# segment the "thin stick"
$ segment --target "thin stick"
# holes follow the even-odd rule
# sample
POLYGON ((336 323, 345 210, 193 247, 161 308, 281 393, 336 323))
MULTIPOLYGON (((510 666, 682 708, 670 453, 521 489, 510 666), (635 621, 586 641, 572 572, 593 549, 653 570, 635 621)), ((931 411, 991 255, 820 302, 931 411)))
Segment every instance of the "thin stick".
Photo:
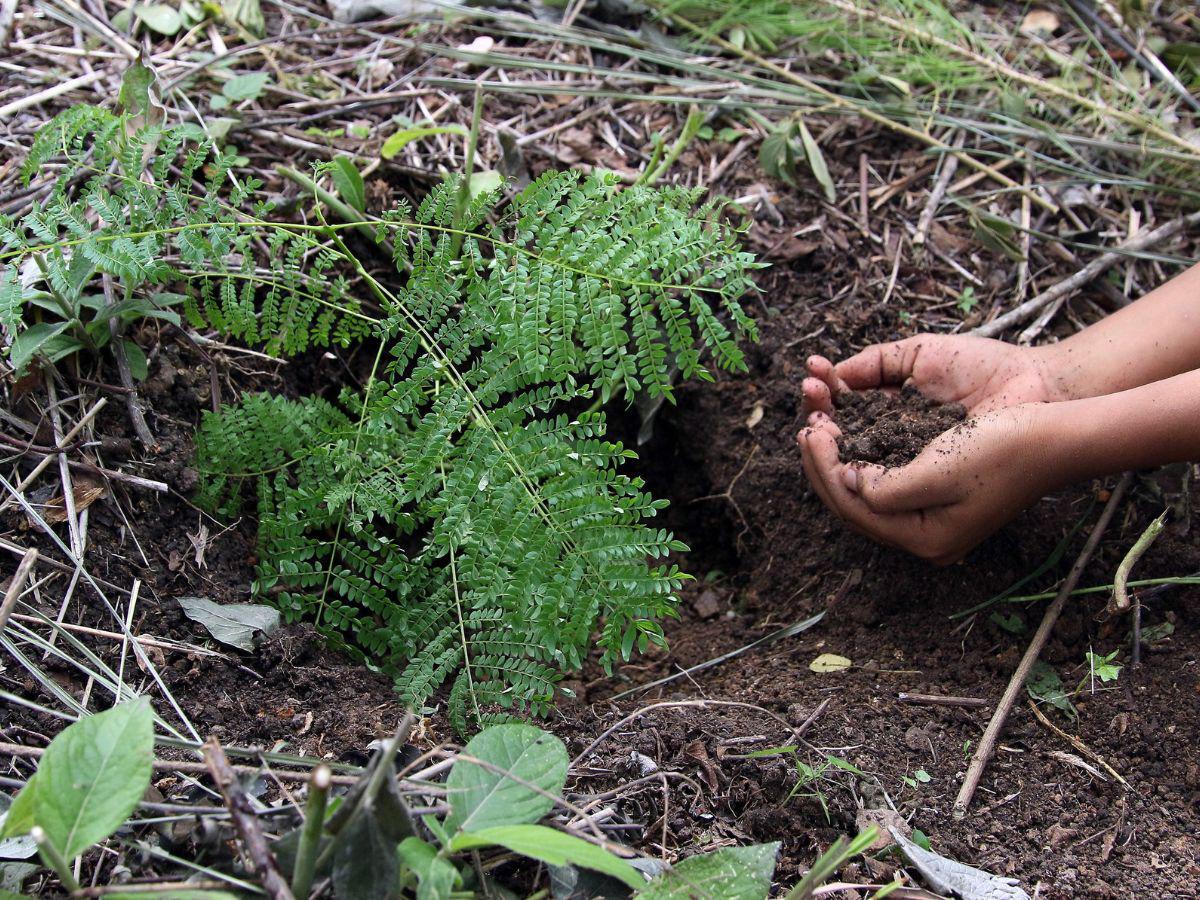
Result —
POLYGON ((1035 315, 1046 306, 1084 286, 1109 269, 1128 254, 1146 249, 1167 240, 1200 223, 1200 211, 1173 220, 1155 229, 1143 232, 1127 240, 1112 250, 1104 253, 1071 276, 1057 283, 1047 290, 991 321, 973 330, 974 336, 995 337, 1007 328, 1024 322, 1035 315))
POLYGON ((0 607, 0 633, 5 628, 17 601, 39 555, 39 551, 35 547, 26 551, 13 576, 0 607))
MULTIPOLYGON (((84 415, 63 437, 63 441, 58 449, 69 444, 74 438, 95 416, 107 403, 107 398, 100 398, 84 415)), ((58 454, 46 455, 23 480, 16 485, 16 490, 23 493, 58 454)), ((15 502, 10 496, 0 503, 0 511, 5 510, 15 502)))
POLYGON ((1048 607, 1039 626, 997 706, 978 744, 954 804, 953 813, 955 819, 962 819, 966 814, 1001 731, 1025 683, 1065 605, 1133 480, 1133 472, 1126 472, 1113 491, 1088 539, 1064 581, 1056 597, 1048 607))
POLYGON ((1029 705, 1035 716, 1043 726, 1068 742, 1083 754, 1102 766, 1112 777, 1127 788, 1130 787, 1127 781, 1110 764, 1078 738, 1066 732, 1051 722, 1031 699, 1029 705))
MULTIPOLYGON (((932 188, 926 205, 918 221, 916 232, 911 241, 916 248, 924 245, 936 214, 940 207, 950 182, 957 169, 959 161, 958 156, 948 155, 943 158, 941 170, 932 188)), ((957 149, 963 148, 965 134, 960 130, 951 144, 957 149)))
POLYGON ((20 98, 0 107, 0 121, 20 111, 40 104, 77 88, 89 85, 103 77, 108 71, 104 69, 98 69, 92 72, 58 83, 39 92, 20 98))
MULTIPOLYGON (((205 763, 185 760, 163 760, 155 759, 152 764, 155 771, 201 775, 211 771, 205 763)), ((44 753, 44 748, 0 742, 0 753, 11 757, 40 758, 44 753)), ((307 782, 311 779, 311 772, 300 772, 272 769, 272 775, 282 781, 307 782)), ((242 765, 229 765, 230 770, 235 774, 255 777, 264 774, 261 767, 242 765)), ((361 780, 359 775, 331 775, 331 784, 350 786, 361 780)), ((326 765, 323 761, 313 760, 316 765, 326 765)))
POLYGON ((207 766, 220 790, 235 826, 267 896, 275 900, 294 900, 293 894, 280 872, 275 857, 267 843, 249 799, 242 788, 221 747, 214 737, 210 739, 203 748, 207 766))
MULTIPOLYGON (((49 624, 54 628, 85 635, 120 641, 126 640, 126 634, 62 622, 57 622, 43 617, 19 614, 12 614, 10 620, 33 624, 49 624)), ((166 651, 173 651, 228 660, 233 659, 229 655, 200 646, 143 636, 130 635, 130 639, 137 641, 144 646, 157 648, 166 651)))

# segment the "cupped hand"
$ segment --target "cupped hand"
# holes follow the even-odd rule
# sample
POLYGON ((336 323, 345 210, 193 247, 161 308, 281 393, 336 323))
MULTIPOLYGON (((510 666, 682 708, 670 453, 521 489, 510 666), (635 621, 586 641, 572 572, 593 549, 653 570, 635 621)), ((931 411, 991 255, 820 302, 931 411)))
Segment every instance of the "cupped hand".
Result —
POLYGON ((812 356, 807 361, 808 376, 803 383, 803 413, 821 412, 833 416, 833 401, 842 391, 871 389, 898 389, 908 382, 933 401, 962 403, 973 416, 1024 403, 1049 402, 1060 398, 1050 358, 1043 348, 1026 348, 991 339, 960 335, 921 334, 901 341, 874 345, 835 365, 823 356, 812 356))
POLYGON ((940 435, 910 464, 894 468, 840 461, 837 442, 840 432, 833 420, 823 412, 815 412, 797 439, 808 478, 823 501, 836 514, 865 535, 943 566, 956 561, 1034 501, 1057 486, 1056 467, 1039 432, 1041 405, 1024 403, 986 413, 940 435))

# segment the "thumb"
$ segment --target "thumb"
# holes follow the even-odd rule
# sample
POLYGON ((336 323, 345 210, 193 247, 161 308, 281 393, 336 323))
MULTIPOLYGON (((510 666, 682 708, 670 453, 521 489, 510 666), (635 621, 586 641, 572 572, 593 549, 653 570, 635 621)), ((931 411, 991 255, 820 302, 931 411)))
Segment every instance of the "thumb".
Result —
POLYGON ((937 470, 933 464, 919 458, 905 466, 893 468, 858 463, 844 466, 841 479, 847 489, 859 495, 872 512, 884 514, 903 512, 945 505, 958 499, 953 480, 937 470))

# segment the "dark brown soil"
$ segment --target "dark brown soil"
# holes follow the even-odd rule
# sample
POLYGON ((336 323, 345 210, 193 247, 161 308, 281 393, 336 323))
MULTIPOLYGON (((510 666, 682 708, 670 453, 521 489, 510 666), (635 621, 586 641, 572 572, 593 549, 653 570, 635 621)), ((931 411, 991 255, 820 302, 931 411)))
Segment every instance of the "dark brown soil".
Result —
POLYGON ((905 386, 900 392, 892 393, 876 390, 842 394, 836 401, 837 422, 844 435, 839 442, 842 459, 893 467, 905 465, 915 459, 930 441, 966 420, 966 409, 960 404, 940 404, 923 396, 913 387, 905 386))
MULTIPOLYGON (((937 309, 910 319, 952 274, 901 263, 891 304, 877 302, 893 262, 854 230, 831 223, 798 249, 788 229, 761 220, 748 237, 777 264, 761 278, 761 344, 748 350, 749 373, 681 387, 677 407, 662 410, 638 466, 653 493, 673 500, 664 522, 693 548, 679 562, 698 579, 685 590, 680 620, 667 624, 670 653, 636 659, 609 676, 593 665, 571 682, 578 699, 559 706, 547 723, 578 754, 606 729, 633 714, 582 761, 573 791, 611 791, 625 840, 669 857, 736 842, 782 840, 779 881, 787 886, 839 835, 855 831, 861 808, 891 804, 943 854, 1016 878, 1043 897, 1192 897, 1200 876, 1200 590, 1190 586, 1144 592, 1145 627, 1172 626, 1173 634, 1149 648, 1139 669, 1129 668, 1127 622, 1098 619, 1105 595, 1078 600, 1065 612, 1043 657, 1071 690, 1084 678, 1076 721, 1050 709, 1048 715, 1122 774, 1129 788, 1079 767, 1077 748, 1046 728, 1022 705, 1013 713, 968 819, 955 821, 950 810, 969 756, 991 710, 906 704, 900 692, 998 698, 1041 616, 1042 604, 1003 603, 963 616, 1037 569, 1078 521, 1095 522, 1098 482, 1044 500, 958 565, 940 570, 866 541, 832 517, 805 483, 796 449, 804 359, 813 352, 839 358, 869 343, 962 324, 937 309), (714 659, 821 610, 826 617, 807 631, 755 648, 726 662, 618 700, 615 695, 714 659), (1085 652, 1117 652, 1124 669, 1117 682, 1087 690, 1085 652), (865 777, 835 768, 800 788, 799 762, 818 768, 830 755, 851 762, 865 777), (853 668, 822 675, 809 669, 813 658, 829 651, 852 659, 853 668), (798 750, 771 758, 744 758, 747 752, 789 743, 798 750), (710 704, 644 709, 651 702, 699 700, 710 704), (801 741, 791 730, 811 719, 801 741)), ((254 562, 253 521, 214 522, 192 507, 191 434, 211 398, 210 364, 227 400, 238 390, 331 391, 360 369, 359 356, 304 358, 285 366, 216 353, 211 364, 170 331, 142 337, 143 346, 158 346, 146 392, 160 449, 134 470, 174 485, 167 496, 118 489, 91 508, 88 539, 93 574, 124 588, 143 580, 134 631, 139 634, 207 644, 206 634, 182 615, 174 597, 197 593, 222 602, 247 601, 254 562)), ((388 680, 322 646, 299 624, 279 631, 254 654, 212 658, 168 649, 154 655, 166 683, 200 734, 215 733, 232 744, 266 746, 360 763, 371 740, 390 734, 400 712, 388 680)), ((1190 528, 1190 497, 1172 472, 1144 476, 1084 576, 1084 584, 1105 585, 1126 548, 1166 503, 1180 510, 1173 527, 1138 565, 1139 578, 1200 571, 1200 532, 1190 528)), ((922 416, 902 412, 892 431, 906 435, 910 452, 955 421, 952 410, 924 408, 922 416)), ((50 717, 13 708, 2 739, 40 745, 62 725, 50 717)), ((901 448, 876 425, 852 438, 853 455, 898 463, 901 448)), ((97 597, 81 586, 67 621, 109 627, 97 597)), ((0 675, 5 690, 53 703, 24 672, 10 664, 0 675)), ((808 222, 823 214, 814 202, 786 196, 778 205, 786 222, 808 222)), ((1051 589, 1083 542, 1079 533, 1061 562, 1016 593, 1051 589)), ((843 873, 849 880, 887 881, 893 861, 887 855, 843 873)), ((129 437, 121 402, 113 402, 99 420, 105 436, 129 437)), ((420 743, 443 741, 450 733, 437 710, 421 722, 420 743)), ((79 674, 51 659, 44 664, 66 688, 83 697, 79 674)), ((839 415, 890 415, 899 406, 889 397, 885 407, 843 407, 839 415)), ((4 524, 10 540, 27 545, 38 540, 14 518, 4 524)), ((62 580, 43 588, 47 612, 61 593, 62 580)), ((884 145, 871 150, 878 159, 904 155, 884 145)))

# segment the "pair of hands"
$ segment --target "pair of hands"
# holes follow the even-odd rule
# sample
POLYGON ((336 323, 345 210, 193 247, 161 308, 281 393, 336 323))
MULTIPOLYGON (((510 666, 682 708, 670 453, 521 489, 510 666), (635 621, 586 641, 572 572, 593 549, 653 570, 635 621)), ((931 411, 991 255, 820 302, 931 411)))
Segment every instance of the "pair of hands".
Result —
POLYGON ((940 565, 954 562, 1055 485, 1046 465, 1048 451, 1034 426, 1042 405, 1060 399, 1050 361, 1037 351, 987 339, 964 336, 921 335, 897 342, 872 346, 836 365, 821 356, 809 357, 803 391, 807 426, 797 437, 806 474, 819 496, 831 510, 864 534, 940 565), (834 418, 833 398, 846 390, 897 389, 908 382, 931 400, 962 403, 973 418, 937 438, 910 464, 893 469, 839 460, 837 440, 841 433, 834 418))

